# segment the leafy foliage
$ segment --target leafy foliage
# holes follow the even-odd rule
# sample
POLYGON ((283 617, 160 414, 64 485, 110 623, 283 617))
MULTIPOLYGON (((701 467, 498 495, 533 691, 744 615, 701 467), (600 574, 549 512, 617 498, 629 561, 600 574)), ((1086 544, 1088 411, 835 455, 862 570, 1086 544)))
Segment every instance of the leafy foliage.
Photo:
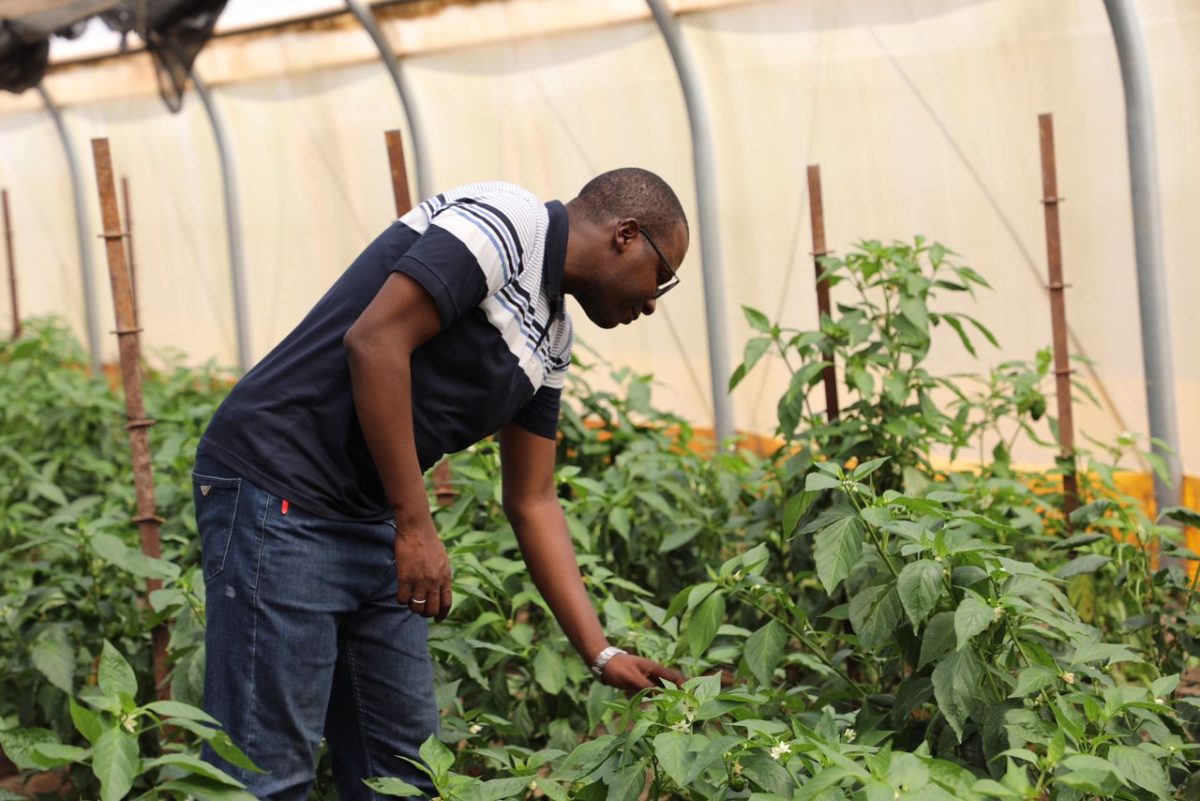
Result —
MULTIPOLYGON (((987 284, 942 246, 867 243, 844 259, 826 259, 829 280, 858 295, 813 331, 788 330, 747 309, 756 332, 733 384, 770 357, 794 369, 778 408, 783 448, 773 458, 702 450, 687 423, 653 409, 650 378, 616 369, 617 392, 594 392, 588 382, 602 365, 576 364, 561 427, 559 490, 585 579, 612 642, 684 669, 689 681, 629 700, 596 682, 565 640, 527 574, 500 505, 498 448, 488 441, 452 458, 455 496, 434 514, 455 565, 455 612, 431 630, 443 729, 421 749, 421 764, 445 801, 542 798, 599 801, 735 798, 808 801, 1186 799, 1200 792, 1200 707, 1191 688, 1200 652, 1196 583, 1181 566, 1194 559, 1169 521, 1196 524, 1197 513, 1179 508, 1154 521, 1117 489, 1112 464, 1139 443, 1130 439, 1079 457, 1084 505, 1067 521, 1053 477, 1021 476, 1008 457, 1020 437, 1053 444, 1056 431, 1047 410, 1049 357, 1002 364, 985 377, 934 377, 923 367, 937 327, 945 326, 968 351, 992 335, 970 316, 939 310, 938 293, 967 293, 987 284), (851 401, 833 421, 808 399, 827 361, 837 363, 851 401), (936 469, 937 454, 978 456, 973 470, 936 469)), ((16 557, 0 573, 0 615, 20 647, 0 657, 0 676, 21 690, 0 700, 0 746, 25 768, 73 763, 75 785, 106 799, 144 789, 206 797, 239 791, 190 760, 203 720, 135 697, 149 686, 148 627, 171 618, 176 696, 190 702, 204 609, 185 487, 194 440, 225 388, 219 373, 148 372, 160 425, 155 431, 167 553, 160 563, 139 558, 132 532, 119 406, 107 387, 86 377, 62 332, 50 327, 5 348, 0 438, 7 481, 0 490, 0 538, 16 557), (164 713, 189 721, 190 746, 159 745, 121 726, 156 726, 164 713), (148 610, 137 604, 144 576, 167 582, 148 610), (97 743, 115 724, 136 739, 109 734, 97 768, 97 743), (30 379, 54 374, 54 393, 30 379)), ((367 780, 378 794, 411 798, 417 791, 394 777, 367 780)), ((333 797, 325 771, 313 797, 333 797)))

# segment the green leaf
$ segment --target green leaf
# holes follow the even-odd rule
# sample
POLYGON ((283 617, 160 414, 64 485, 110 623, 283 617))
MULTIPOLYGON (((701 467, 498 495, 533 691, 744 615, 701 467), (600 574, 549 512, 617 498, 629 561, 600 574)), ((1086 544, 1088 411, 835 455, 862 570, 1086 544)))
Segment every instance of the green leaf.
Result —
MULTIPOLYGON (((200 734, 215 752, 222 758, 236 766, 259 773, 265 772, 262 768, 258 767, 232 740, 225 731, 216 731, 211 734, 200 734)), ((183 719, 174 719, 172 724, 199 733, 199 724, 183 719)))
POLYGON ((447 776, 453 766, 455 759, 454 754, 434 735, 430 735, 420 747, 419 752, 421 759, 434 775, 435 779, 440 780, 447 776))
POLYGON ((870 649, 877 648, 895 637, 897 627, 903 614, 903 609, 899 601, 894 584, 890 583, 865 588, 854 594, 850 602, 849 615, 850 622, 864 647, 870 649))
POLYGON ((1108 563, 1112 561, 1111 557, 1097 554, 1088 554, 1078 557, 1068 562, 1056 571, 1056 575, 1060 578, 1069 578, 1077 575, 1094 573, 1108 563))
POLYGON ((935 608, 942 595, 944 589, 942 580, 943 568, 937 562, 922 559, 908 564, 901 571, 896 585, 902 603, 915 631, 921 625, 935 608))
POLYGON ((1173 795, 1172 787, 1163 765, 1145 750, 1138 747, 1119 745, 1114 745, 1108 751, 1107 758, 1128 781, 1161 799, 1170 799, 1173 795))
POLYGON ((976 351, 961 322, 955 314, 944 314, 941 318, 948 323, 958 336, 965 350, 973 356, 977 355, 976 351))
POLYGON ((1162 516, 1191 527, 1200 528, 1200 513, 1188 508, 1180 506, 1174 506, 1164 509, 1162 516))
POLYGON ((936 614, 931 618, 922 633, 920 655, 918 669, 936 661, 955 648, 954 612, 944 611, 936 614))
POLYGON ((42 743, 34 746, 31 752, 31 758, 41 767, 47 769, 57 768, 71 763, 80 762, 90 755, 89 749, 55 743, 42 743))
POLYGON ((805 488, 806 492, 814 492, 825 489, 837 488, 841 486, 841 480, 822 472, 812 472, 806 477, 805 488))
POLYGON ((732 391, 768 351, 773 341, 770 337, 757 337, 749 340, 746 344, 743 357, 743 363, 739 365, 729 382, 729 390, 732 391))
POLYGON ((640 760, 622 769, 609 774, 604 779, 604 783, 610 788, 605 801, 638 801, 646 783, 646 767, 640 760))
POLYGON ((43 744, 59 742, 57 735, 46 729, 34 728, 0 731, 0 748, 14 765, 21 770, 35 770, 41 767, 33 758, 34 747, 43 744))
POLYGON ((725 616, 726 602, 723 591, 717 589, 708 595, 691 614, 686 631, 686 638, 692 657, 699 657, 708 649, 715 637, 725 616))
POLYGON ((46 481, 34 481, 30 483, 30 488, 33 493, 41 496, 60 506, 66 506, 69 502, 62 490, 58 486, 46 481))
POLYGON ((768 686, 773 684, 774 671, 782 658, 787 638, 786 631, 777 620, 773 619, 749 636, 746 642, 743 653, 747 666, 761 685, 768 686))
MULTIPOLYGON (((133 780, 137 773, 139 750, 135 739, 118 726, 107 730, 98 738, 93 749, 92 770, 101 783, 100 801, 119 801, 127 795, 132 787, 133 780)), ((103 654, 101 660, 101 669, 103 670, 103 654)), ((106 642, 106 650, 111 647, 106 642)))
POLYGON ((74 698, 69 698, 69 705, 70 715, 77 730, 90 743, 94 744, 103 732, 103 727, 98 716, 90 710, 78 703, 74 698))
POLYGON ((935 668, 932 675, 935 698, 940 710, 955 733, 960 744, 963 740, 965 726, 975 705, 983 700, 980 696, 984 669, 972 650, 959 650, 942 659, 935 668))
POLYGON ((608 517, 608 523, 623 539, 628 540, 630 535, 631 526, 630 511, 626 506, 614 506, 610 511, 608 517))
POLYGON ((890 456, 886 456, 870 460, 859 465, 853 470, 852 477, 853 480, 860 481, 874 472, 891 458, 890 456))
POLYGON ((968 590, 955 612, 955 631, 958 651, 962 651, 976 635, 986 630, 996 619, 996 612, 980 595, 968 590))
POLYGON ((98 673, 98 684, 102 693, 109 696, 118 697, 123 693, 131 697, 136 698, 138 688, 135 674, 129 664, 117 649, 109 642, 105 640, 99 662, 98 673))
MULTIPOLYGON (((822 529, 814 538, 814 556, 818 577, 828 593, 832 593, 835 589, 849 574, 852 569, 861 560, 864 534, 863 524, 857 516, 847 516, 839 519, 822 529)), ((808 476, 810 481, 816 477, 829 478, 822 473, 813 473, 808 476)))
POLYGON ((1013 698, 1024 698, 1040 691, 1054 682, 1058 676, 1057 672, 1047 667, 1040 665, 1032 665, 1024 669, 1018 674, 1016 687, 1008 697, 1013 698))
POLYGON ((899 305, 902 316, 914 325, 920 332, 924 333, 928 331, 929 323, 928 313, 926 305, 919 297, 907 296, 900 299, 899 305))
POLYGON ((769 318, 763 313, 748 306, 743 305, 742 309, 748 324, 755 330, 761 333, 770 333, 772 328, 769 318))
POLYGON ((802 491, 790 497, 785 503, 783 513, 783 537, 787 538, 792 535, 799 521, 812 505, 817 496, 814 492, 802 491))
POLYGON ((59 626, 53 626, 43 630, 35 639, 31 647, 31 657, 35 667, 56 687, 70 695, 73 691, 75 664, 75 650, 65 630, 59 626))
POLYGON ((220 769, 192 755, 183 753, 169 753, 143 763, 142 771, 145 772, 157 767, 168 766, 179 768, 189 773, 211 779, 220 784, 238 788, 245 788, 244 784, 220 769))
POLYGON ((1059 773, 1056 777, 1057 781, 1072 788, 1103 795, 1111 795, 1122 782, 1119 772, 1114 765, 1102 758, 1086 754, 1074 754, 1066 758, 1060 763, 1060 767, 1066 769, 1067 773, 1059 773))
POLYGON ((163 701, 155 701, 147 704, 144 708, 164 718, 183 718, 213 725, 218 727, 219 722, 202 710, 194 706, 176 701, 167 700, 163 701))
POLYGON ((533 666, 535 679, 545 692, 551 695, 557 695, 565 688, 567 679, 566 668, 560 654, 548 647, 541 647, 534 659, 533 666))
POLYGON ((660 767, 674 783, 680 787, 685 787, 689 764, 689 743, 692 735, 671 731, 656 735, 653 740, 655 756, 660 767))
POLYGON ((254 796, 245 791, 202 776, 192 775, 167 782, 156 789, 169 796, 200 801, 256 801, 254 796))
POLYGON ((98 533, 92 536, 90 545, 93 551, 104 560, 138 577, 164 579, 177 578, 180 574, 180 568, 173 563, 165 560, 148 557, 139 550, 127 547, 120 539, 110 534, 98 533))

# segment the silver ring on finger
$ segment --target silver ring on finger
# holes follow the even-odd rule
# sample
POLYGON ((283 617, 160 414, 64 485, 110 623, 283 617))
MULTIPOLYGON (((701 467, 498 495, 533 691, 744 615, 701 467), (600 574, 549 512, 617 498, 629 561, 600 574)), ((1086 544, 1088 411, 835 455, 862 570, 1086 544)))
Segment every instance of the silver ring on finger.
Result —
POLYGON ((423 600, 411 599, 409 603, 411 604, 424 605, 428 603, 427 599, 423 600))

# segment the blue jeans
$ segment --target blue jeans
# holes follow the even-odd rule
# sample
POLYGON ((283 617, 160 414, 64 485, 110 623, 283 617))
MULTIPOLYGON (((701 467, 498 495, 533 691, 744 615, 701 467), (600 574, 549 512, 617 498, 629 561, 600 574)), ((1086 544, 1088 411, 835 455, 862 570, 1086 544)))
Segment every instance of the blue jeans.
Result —
POLYGON ((205 708, 265 774, 238 769, 206 750, 205 758, 244 782, 259 799, 306 800, 315 777, 316 754, 323 734, 328 741, 339 797, 344 801, 378 798, 361 780, 373 776, 397 776, 433 794, 433 786, 425 775, 397 755, 416 760, 421 743, 437 730, 438 719, 427 639, 427 621, 397 603, 392 524, 332 521, 308 513, 259 488, 211 458, 199 456, 194 473, 194 493, 207 598, 205 708))

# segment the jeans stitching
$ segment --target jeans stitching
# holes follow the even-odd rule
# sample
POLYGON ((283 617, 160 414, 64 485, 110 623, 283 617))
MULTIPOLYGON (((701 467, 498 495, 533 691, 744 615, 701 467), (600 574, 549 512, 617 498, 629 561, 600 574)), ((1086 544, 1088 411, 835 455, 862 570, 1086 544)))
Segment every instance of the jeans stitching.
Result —
POLYGON ((256 560, 254 567, 254 576, 251 633, 249 697, 246 715, 246 751, 250 752, 255 741, 254 712, 256 706, 257 664, 257 635, 259 612, 258 594, 260 585, 260 577, 266 540, 265 531, 267 517, 273 498, 269 493, 263 492, 265 499, 257 530, 258 538, 256 560))
MULTIPOLYGON (((367 745, 367 738, 365 732, 365 724, 366 720, 365 709, 362 699, 359 686, 357 664, 353 643, 348 636, 346 643, 347 662, 349 667, 349 679, 358 719, 358 734, 368 776, 380 775, 374 769, 370 751, 367 745)), ((373 799, 377 797, 372 789, 369 797, 373 799)))

